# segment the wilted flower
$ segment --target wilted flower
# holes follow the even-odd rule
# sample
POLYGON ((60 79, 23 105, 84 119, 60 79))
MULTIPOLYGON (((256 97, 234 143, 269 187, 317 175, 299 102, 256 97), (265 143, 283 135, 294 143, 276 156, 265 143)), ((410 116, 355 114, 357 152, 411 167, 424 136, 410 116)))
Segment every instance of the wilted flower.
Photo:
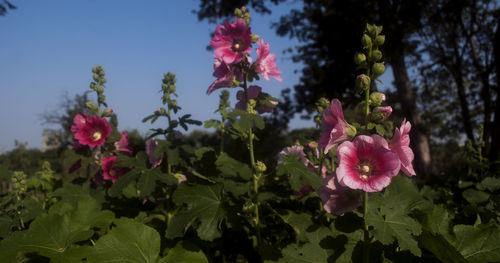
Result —
POLYGON ((323 114, 322 131, 321 135, 318 141, 319 148, 325 148, 324 151, 325 155, 333 147, 348 138, 347 132, 349 128, 348 124, 344 119, 341 103, 338 99, 332 99, 330 107, 324 110, 323 114))
POLYGON ((210 86, 207 91, 207 95, 211 93, 215 90, 220 88, 232 86, 235 79, 238 81, 243 81, 243 75, 239 69, 230 66, 220 59, 216 58, 214 64, 214 71, 213 76, 217 78, 210 86))
POLYGON ((110 180, 114 183, 117 179, 125 174, 131 170, 131 168, 123 167, 119 167, 115 166, 116 158, 116 156, 112 155, 113 156, 103 157, 101 158, 102 166, 101 165, 103 172, 102 176, 104 180, 110 180))
POLYGON ((329 213, 336 215, 343 215, 348 212, 352 211, 361 205, 362 202, 360 192, 341 185, 338 182, 335 173, 323 180, 323 184, 318 190, 318 194, 321 199, 323 203, 323 208, 329 213))
POLYGON ((268 80, 271 78, 268 76, 273 76, 277 80, 281 82, 282 80, 280 76, 278 76, 282 73, 278 70, 275 62, 276 58, 275 54, 270 54, 270 48, 268 43, 265 43, 262 39, 258 39, 258 46, 256 49, 257 55, 257 59, 254 65, 255 65, 256 71, 260 73, 264 79, 268 80))
MULTIPOLYGON (((235 108, 241 110, 246 111, 246 103, 244 91, 241 90, 237 92, 236 96, 238 100, 238 101, 235 106, 235 108)), ((247 91, 248 95, 249 100, 250 99, 254 99, 258 97, 261 92, 262 88, 258 86, 253 85, 249 87, 247 91)), ((264 104, 260 104, 254 109, 260 114, 265 113, 269 113, 273 112, 274 109, 264 104)), ((269 104, 270 103, 277 106, 278 102, 273 100, 269 100, 269 104)))
POLYGON ((77 113, 73 120, 73 124, 71 128, 75 139, 82 145, 87 145, 92 148, 96 146, 102 146, 105 142, 106 138, 110 135, 111 131, 111 127, 110 126, 105 118, 101 118, 96 115, 89 118, 83 116, 77 113))
POLYGON ((336 170, 336 173, 339 183, 352 189, 359 189, 368 192, 379 192, 390 184, 392 177, 396 176, 399 172, 401 163, 396 152, 389 149, 387 141, 382 137, 376 134, 371 136, 361 135, 357 136, 352 142, 350 141, 343 142, 337 149, 337 156, 339 160, 339 164, 336 170))
POLYGON ((149 157, 149 161, 152 166, 152 168, 155 168, 161 164, 162 160, 162 158, 156 158, 154 154, 155 150, 156 147, 158 143, 156 140, 152 139, 146 141, 146 145, 145 149, 146 153, 149 157))
POLYGON ((250 46, 252 42, 251 37, 251 30, 243 19, 239 18, 234 22, 230 24, 229 22, 225 21, 223 25, 216 26, 215 34, 209 44, 214 48, 214 56, 227 64, 238 63, 243 57, 243 53, 249 53, 251 50, 250 46))
POLYGON ((128 156, 132 156, 133 154, 133 152, 130 146, 129 145, 129 140, 128 133, 126 132, 120 132, 121 136, 120 140, 116 142, 115 143, 115 151, 118 152, 122 153, 128 156))
POLYGON ((416 174, 412 165, 412 163, 414 156, 412 149, 409 147, 410 141, 409 133, 411 129, 411 123, 404 119, 402 123, 400 128, 395 128, 395 132, 393 137, 390 141, 389 148, 397 153, 401 162, 401 169, 406 175, 411 176, 415 176, 416 174))

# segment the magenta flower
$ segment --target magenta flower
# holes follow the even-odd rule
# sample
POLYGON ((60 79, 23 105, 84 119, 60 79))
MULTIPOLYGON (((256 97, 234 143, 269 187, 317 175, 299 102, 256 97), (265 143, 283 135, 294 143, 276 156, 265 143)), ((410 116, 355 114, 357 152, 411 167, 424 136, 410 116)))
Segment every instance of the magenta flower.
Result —
POLYGON ((335 173, 323 180, 323 185, 317 189, 318 194, 321 199, 323 203, 323 207, 328 213, 336 215, 343 215, 355 209, 360 206, 362 202, 360 192, 341 185, 338 182, 335 173))
POLYGON ((411 176, 415 176, 416 174, 412 165, 412 163, 414 156, 412 149, 409 147, 410 141, 409 133, 411 129, 411 123, 406 121, 405 118, 402 123, 400 129, 396 128, 394 135, 389 144, 389 148, 397 153, 401 162, 401 169, 406 175, 411 176))
POLYGON ((152 168, 156 168, 157 167, 161 164, 162 160, 162 158, 156 158, 154 154, 155 150, 156 147, 158 143, 157 141, 153 139, 150 139, 146 141, 146 145, 145 149, 146 153, 149 157, 149 161, 152 166, 152 168))
MULTIPOLYGON (((235 108, 243 111, 246 111, 246 102, 245 98, 244 91, 241 90, 237 92, 236 97, 238 101, 235 106, 235 108)), ((253 85, 247 88, 249 89, 247 90, 249 99, 254 99, 258 97, 261 92, 262 88, 258 86, 253 85)), ((266 113, 270 113, 274 111, 274 109, 264 104, 260 104, 255 108, 256 110, 259 114, 266 113)), ((269 99, 269 103, 276 105, 278 104, 278 101, 270 100, 269 99)))
POLYGON ((116 156, 112 155, 113 156, 103 157, 101 158, 102 166, 101 166, 103 171, 102 176, 104 180, 110 180, 114 183, 120 177, 124 175, 131 170, 131 168, 121 167, 119 167, 115 166, 116 158, 116 156))
POLYGON ((327 154, 330 149, 348 138, 347 132, 348 130, 348 125, 344 118, 340 101, 337 99, 332 99, 330 107, 324 110, 323 114, 322 131, 321 135, 318 141, 318 146, 321 148, 325 148, 323 153, 327 154))
POLYGON ((129 140, 128 133, 126 132, 120 132, 121 136, 120 140, 116 142, 115 143, 115 151, 118 152, 122 153, 128 156, 132 156, 133 154, 133 152, 130 146, 129 145, 129 140))
POLYGON ((240 70, 232 66, 230 66, 221 60, 216 58, 214 64, 214 71, 213 76, 217 78, 210 86, 207 91, 207 95, 211 93, 215 90, 220 88, 233 86, 232 85, 235 79, 238 81, 243 81, 243 75, 240 70))
POLYGON ((371 136, 361 135, 357 136, 353 141, 344 141, 337 149, 337 156, 339 160, 339 164, 336 170, 337 179, 341 185, 346 186, 352 189, 358 189, 367 192, 376 192, 380 191, 389 185, 392 178, 398 174, 401 164, 397 153, 389 149, 387 141, 382 137, 376 134, 371 136))
POLYGON ((311 162, 307 159, 305 154, 303 150, 303 146, 299 145, 292 145, 294 146, 284 148, 282 151, 280 151, 278 158, 278 164, 283 162, 283 157, 292 154, 294 154, 300 157, 301 162, 306 166, 311 162))
POLYGON ((270 47, 268 43, 265 43, 262 39, 258 39, 258 46, 256 49, 257 55, 257 59, 254 65, 255 65, 256 71, 260 73, 265 80, 271 80, 269 76, 273 76, 277 80, 281 82, 282 80, 280 76, 281 72, 277 68, 276 62, 276 58, 275 54, 270 54, 270 47))
POLYGON ((239 18, 234 22, 230 24, 229 22, 225 21, 223 25, 217 26, 214 36, 209 43, 214 49, 214 56, 228 64, 237 63, 241 61, 244 53, 249 53, 251 50, 251 30, 243 19, 239 18))
POLYGON ((87 118, 77 113, 73 120, 73 124, 71 128, 75 139, 77 139, 79 143, 83 145, 87 145, 92 148, 98 146, 102 146, 105 142, 106 138, 110 135, 111 131, 111 127, 110 126, 105 118, 101 118, 96 115, 92 117, 87 118))

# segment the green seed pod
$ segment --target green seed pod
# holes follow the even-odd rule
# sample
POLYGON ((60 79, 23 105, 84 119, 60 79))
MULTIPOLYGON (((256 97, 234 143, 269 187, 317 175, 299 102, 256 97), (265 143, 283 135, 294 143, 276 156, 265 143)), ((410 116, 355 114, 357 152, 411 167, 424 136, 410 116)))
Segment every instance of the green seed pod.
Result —
POLYGON ((385 40, 385 35, 378 35, 375 39, 375 45, 380 46, 384 44, 385 40))
POLYGON ((364 34, 362 38, 362 41, 361 41, 364 48, 368 49, 369 48, 372 46, 372 41, 370 37, 371 36, 369 36, 365 34, 364 34))
POLYGON ((356 53, 354 58, 354 62, 358 65, 359 65, 366 61, 366 57, 365 54, 361 53, 356 53))
POLYGON ((373 60, 371 61, 379 61, 382 57, 382 52, 379 50, 374 50, 372 53, 371 59, 373 60))
POLYGON ((374 63, 372 67, 372 71, 375 76, 378 76, 382 75, 385 71, 385 67, 383 63, 374 63))

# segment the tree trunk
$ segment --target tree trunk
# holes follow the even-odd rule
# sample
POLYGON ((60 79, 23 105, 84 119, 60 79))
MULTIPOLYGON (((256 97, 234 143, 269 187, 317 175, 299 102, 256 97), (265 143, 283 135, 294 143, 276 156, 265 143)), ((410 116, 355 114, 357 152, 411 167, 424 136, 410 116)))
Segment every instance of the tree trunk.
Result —
POLYGON ((497 96, 495 111, 495 115, 494 119, 493 128, 491 148, 490 155, 490 160, 493 161, 497 160, 500 153, 500 103, 498 99, 500 96, 500 19, 499 19, 494 40, 494 56, 496 71, 497 96))
POLYGON ((429 141, 425 131, 425 127, 417 109, 413 90, 408 75, 404 59, 405 57, 404 52, 402 48, 398 48, 398 50, 392 50, 391 59, 390 63, 392 67, 395 83, 403 114, 410 122, 412 126, 410 136, 411 146, 415 154, 414 167, 417 172, 424 175, 429 173, 431 169, 431 159, 430 154, 429 141))

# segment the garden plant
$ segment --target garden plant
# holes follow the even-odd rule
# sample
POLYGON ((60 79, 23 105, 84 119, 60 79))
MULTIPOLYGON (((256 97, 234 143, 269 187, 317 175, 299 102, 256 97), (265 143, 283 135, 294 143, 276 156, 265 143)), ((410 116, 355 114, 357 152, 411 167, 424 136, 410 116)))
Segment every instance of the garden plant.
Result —
POLYGON ((213 83, 207 85, 206 96, 220 96, 220 102, 216 111, 221 118, 202 122, 194 119, 178 105, 175 73, 165 73, 161 82, 161 105, 142 120, 154 126, 140 149, 132 148, 129 133, 118 130, 118 117, 106 101, 106 76, 102 66, 94 66, 89 91, 96 99, 86 101, 86 110, 74 115, 71 129, 73 140, 71 148, 63 153, 63 174, 56 173, 47 160, 37 172, 12 171, 8 186, 2 189, 0 220, 0 262, 104 263, 112 262, 170 263, 181 262, 500 262, 499 197, 500 179, 486 168, 480 150, 469 144, 467 154, 470 165, 468 180, 457 182, 453 187, 460 196, 453 196, 447 189, 422 185, 413 163, 414 154, 410 144, 411 122, 394 116, 385 94, 375 90, 385 69, 382 49, 387 31, 382 32, 382 27, 368 24, 360 39, 362 47, 353 59, 358 66, 355 88, 359 99, 354 107, 343 109, 342 98, 322 98, 316 102, 317 114, 314 118, 318 132, 312 137, 303 137, 281 150, 275 159, 257 155, 264 139, 258 136, 266 125, 264 118, 283 102, 265 92, 268 88, 253 83, 258 80, 265 84, 282 80, 271 45, 251 30, 251 14, 246 8, 235 9, 235 18, 218 25, 210 42, 214 58, 213 83), (199 125, 216 130, 218 144, 202 145, 190 142, 183 133, 199 125), (162 119, 167 127, 154 127, 162 119), (230 102, 231 94, 238 101, 234 106, 230 102))

